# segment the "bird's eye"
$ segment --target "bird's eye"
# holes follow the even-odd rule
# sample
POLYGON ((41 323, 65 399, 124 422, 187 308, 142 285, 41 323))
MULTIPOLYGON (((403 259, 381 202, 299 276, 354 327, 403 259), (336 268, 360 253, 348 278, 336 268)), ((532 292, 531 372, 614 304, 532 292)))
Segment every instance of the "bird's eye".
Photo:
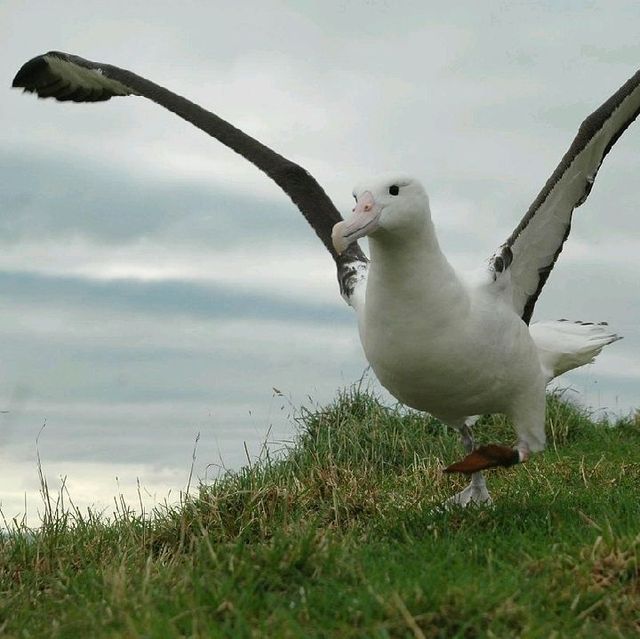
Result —
POLYGON ((397 185, 393 185, 389 187, 389 194, 393 196, 397 196, 399 193, 399 186, 397 185))
POLYGON ((357 204, 357 195, 354 193, 352 194, 354 199, 356 202, 357 204))

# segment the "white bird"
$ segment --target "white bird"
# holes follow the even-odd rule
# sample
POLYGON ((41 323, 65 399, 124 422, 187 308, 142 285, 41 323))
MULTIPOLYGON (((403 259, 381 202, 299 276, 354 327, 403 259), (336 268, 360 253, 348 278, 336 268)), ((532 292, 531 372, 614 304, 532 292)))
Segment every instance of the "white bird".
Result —
POLYGON ((448 502, 462 505, 491 501, 481 471, 487 467, 516 465, 544 448, 545 386, 557 375, 590 362, 607 345, 620 338, 603 323, 552 321, 529 325, 536 302, 569 233, 573 211, 586 200, 604 156, 640 112, 640 71, 583 122, 570 148, 510 237, 501 245, 479 274, 472 278, 454 271, 439 247, 425 190, 417 180, 403 175, 392 175, 362 184, 353 191, 356 202, 352 215, 344 221, 328 196, 309 173, 209 111, 130 71, 59 52, 50 52, 26 62, 13 80, 13 86, 62 101, 103 101, 115 96, 136 95, 146 97, 184 118, 255 164, 284 190, 306 218, 336 262, 341 294, 356 311, 363 350, 381 384, 406 405, 430 413, 459 431, 468 456, 444 470, 471 474, 471 484, 448 502), (475 448, 471 429, 479 414, 504 413, 513 421, 519 440, 515 448, 491 444, 475 448), (370 260, 361 252, 356 240, 368 236, 370 260))

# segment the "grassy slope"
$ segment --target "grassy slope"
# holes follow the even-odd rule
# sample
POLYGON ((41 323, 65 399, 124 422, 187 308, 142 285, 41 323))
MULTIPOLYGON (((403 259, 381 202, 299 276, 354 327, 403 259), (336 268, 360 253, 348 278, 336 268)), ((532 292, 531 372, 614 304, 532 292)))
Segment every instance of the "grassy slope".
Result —
MULTIPOLYGON (((111 524, 91 515, 50 513, 42 529, 34 535, 17 529, 0 543, 0 635, 11 637, 215 637, 219 636, 318 637, 629 637, 640 633, 640 502, 640 424, 629 419, 614 429, 592 423, 584 414, 553 397, 548 398, 549 450, 521 467, 490 473, 489 484, 496 507, 444 513, 433 507, 462 487, 466 480, 441 475, 442 464, 461 457, 456 438, 438 425, 415 415, 382 407, 373 397, 355 391, 343 394, 326 410, 302 415, 299 442, 283 461, 259 463, 200 491, 200 496, 180 508, 146 521, 124 510, 111 524)), ((482 441, 510 442, 513 437, 510 426, 495 418, 480 427, 482 441)))

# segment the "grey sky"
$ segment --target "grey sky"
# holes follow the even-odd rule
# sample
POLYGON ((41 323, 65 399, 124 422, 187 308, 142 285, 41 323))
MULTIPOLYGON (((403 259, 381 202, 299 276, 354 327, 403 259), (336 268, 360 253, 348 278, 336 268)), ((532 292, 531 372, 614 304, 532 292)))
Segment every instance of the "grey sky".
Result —
MULTIPOLYGON (((456 265, 472 268, 480 264, 512 230, 568 147, 580 122, 640 67, 640 7, 634 2, 458 2, 449 7, 433 2, 256 2, 233 6, 218 2, 141 2, 37 2, 6 0, 0 4, 1 72, 5 85, 0 111, 3 124, 0 153, 0 399, 10 415, 0 415, 0 502, 10 515, 37 491, 33 441, 44 419, 48 420, 39 447, 49 476, 66 476, 76 502, 108 504, 117 490, 134 495, 137 477, 157 498, 184 488, 195 433, 202 430, 197 473, 221 458, 230 466, 241 463, 243 438, 257 452, 271 423, 273 439, 290 437, 287 402, 273 395, 273 385, 291 396, 293 404, 331 399, 337 388, 358 378, 365 367, 352 315, 338 296, 332 262, 285 195, 255 168, 191 126, 147 101, 130 97, 93 105, 55 104, 7 89, 21 63, 53 48, 130 68, 204 105, 310 170, 342 210, 350 209, 352 184, 372 174, 398 169, 419 176, 427 188, 442 244, 456 265)), ((626 338, 606 351, 594 366, 560 380, 577 388, 588 405, 626 410, 640 405, 640 187, 640 127, 636 124, 623 136, 605 162, 588 202, 576 212, 572 235, 536 308, 536 317, 607 321, 626 338)))

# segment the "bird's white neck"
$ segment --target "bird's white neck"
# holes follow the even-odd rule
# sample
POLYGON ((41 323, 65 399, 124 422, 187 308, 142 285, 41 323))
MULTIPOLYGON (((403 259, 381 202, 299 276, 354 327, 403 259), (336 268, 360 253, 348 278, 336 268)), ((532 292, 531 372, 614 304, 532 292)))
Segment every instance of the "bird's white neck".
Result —
MULTIPOLYGON (((448 371, 451 337, 464 334, 463 326, 469 314, 470 300, 468 292, 440 250, 431 221, 427 220, 422 229, 400 238, 380 233, 369 237, 371 261, 368 275, 364 311, 359 317, 360 336, 367 358, 381 383, 402 401, 414 407, 421 406, 420 401, 427 390, 422 370, 448 371)), ((434 385, 436 395, 440 394, 439 382, 434 385)))
POLYGON ((462 287, 455 272, 440 249, 433 224, 430 220, 426 220, 422 228, 400 237, 391 233, 381 233, 369 238, 371 261, 368 279, 367 304, 371 293, 377 298, 376 291, 384 291, 388 304, 395 298, 404 305, 410 303, 427 304, 427 308, 453 301, 452 297, 460 295, 462 287))

